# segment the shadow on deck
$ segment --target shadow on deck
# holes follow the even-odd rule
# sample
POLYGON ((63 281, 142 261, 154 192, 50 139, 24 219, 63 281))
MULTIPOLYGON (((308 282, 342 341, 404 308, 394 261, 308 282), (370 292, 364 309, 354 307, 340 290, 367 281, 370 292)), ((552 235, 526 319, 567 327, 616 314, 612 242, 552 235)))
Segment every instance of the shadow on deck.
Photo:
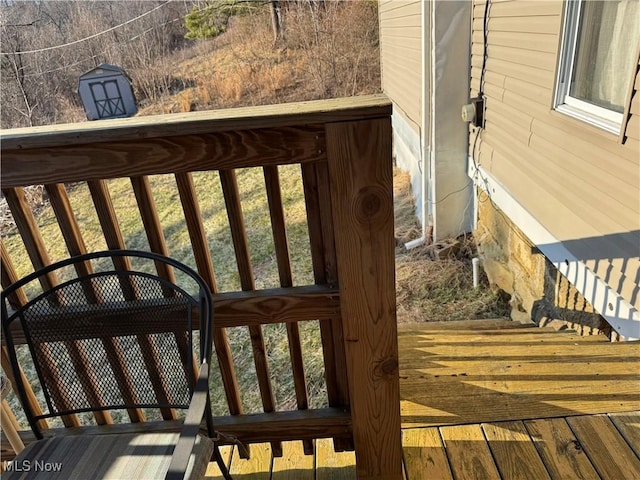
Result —
MULTIPOLYGON (((609 343, 605 337, 582 337, 568 331, 562 332, 499 320, 404 325, 399 327, 401 399, 405 477, 409 480, 432 479, 499 478, 582 478, 607 479, 640 478, 640 350, 637 343, 609 343)), ((355 478, 355 456, 353 452, 335 453, 330 440, 317 440, 315 456, 303 456, 300 441, 283 444, 283 457, 273 459, 268 444, 255 449, 251 460, 241 460, 230 447, 227 452, 234 479, 265 478, 328 479, 355 478)), ((217 478, 215 465, 211 464, 208 478, 217 478)))

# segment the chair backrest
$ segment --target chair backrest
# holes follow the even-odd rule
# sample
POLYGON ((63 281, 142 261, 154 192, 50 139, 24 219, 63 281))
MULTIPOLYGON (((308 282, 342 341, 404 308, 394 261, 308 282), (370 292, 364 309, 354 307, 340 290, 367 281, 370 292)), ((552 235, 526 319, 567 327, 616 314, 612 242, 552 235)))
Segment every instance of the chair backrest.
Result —
POLYGON ((122 250, 114 250, 78 256, 53 264, 18 281, 2 292, 2 325, 13 371, 18 372, 18 354, 23 365, 25 355, 30 355, 40 383, 46 405, 40 416, 30 408, 20 374, 14 375, 19 396, 31 426, 38 437, 42 436, 37 424, 40 419, 84 412, 124 409, 158 408, 166 412, 174 408, 187 409, 195 384, 194 327, 200 326, 200 333, 195 339, 199 344, 199 361, 206 359, 210 364, 213 314, 211 294, 204 281, 190 268, 172 259, 146 252, 122 250), (36 289, 38 282, 42 288, 29 300, 20 302, 18 293, 36 289), (78 274, 69 280, 58 280, 74 269, 78 274), (28 344, 28 353, 18 347, 20 343, 28 344))

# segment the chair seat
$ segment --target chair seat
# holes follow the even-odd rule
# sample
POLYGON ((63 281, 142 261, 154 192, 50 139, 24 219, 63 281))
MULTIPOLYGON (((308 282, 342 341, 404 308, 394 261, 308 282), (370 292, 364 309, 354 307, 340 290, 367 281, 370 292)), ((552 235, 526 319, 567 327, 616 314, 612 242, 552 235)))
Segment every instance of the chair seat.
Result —
MULTIPOLYGON (((36 442, 30 445, 17 456, 2 475, 2 480, 42 478, 51 479, 76 479, 80 480, 93 479, 147 479, 154 480, 164 478, 169 466, 172 454, 180 433, 158 432, 152 433, 106 435, 76 435, 58 436, 36 442)), ((203 479, 213 452, 213 443, 209 438, 199 435, 190 458, 185 479, 203 479)))

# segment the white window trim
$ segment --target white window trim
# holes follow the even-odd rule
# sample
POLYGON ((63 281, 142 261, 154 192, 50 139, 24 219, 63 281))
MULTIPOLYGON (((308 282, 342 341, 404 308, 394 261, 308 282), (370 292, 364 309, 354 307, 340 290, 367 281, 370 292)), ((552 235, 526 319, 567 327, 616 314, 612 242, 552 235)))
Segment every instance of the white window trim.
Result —
POLYGON ((583 0, 567 0, 565 4, 565 12, 562 41, 560 51, 560 56, 554 106, 555 110, 562 113, 598 127, 615 134, 619 134, 623 121, 623 114, 580 100, 569 95, 570 83, 572 77, 578 30, 578 24, 583 0))

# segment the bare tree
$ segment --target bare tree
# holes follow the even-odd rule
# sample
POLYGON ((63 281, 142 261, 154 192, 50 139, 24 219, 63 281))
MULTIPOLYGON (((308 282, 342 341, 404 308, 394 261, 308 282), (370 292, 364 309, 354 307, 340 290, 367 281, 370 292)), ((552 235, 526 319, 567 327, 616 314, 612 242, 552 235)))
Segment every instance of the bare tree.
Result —
POLYGON ((142 1, 98 1, 86 2, 64 1, 18 1, 4 0, 0 12, 0 43, 2 47, 0 96, 3 108, 0 114, 0 123, 3 128, 54 123, 65 120, 65 111, 70 108, 79 110, 79 100, 76 93, 78 78, 83 72, 102 63, 113 63, 122 66, 135 80, 140 98, 154 98, 170 91, 172 81, 166 65, 158 65, 184 44, 184 28, 182 19, 192 2, 142 1))
POLYGON ((278 0, 269 0, 272 23, 274 43, 275 44, 282 38, 283 34, 283 29, 282 14, 278 0))

